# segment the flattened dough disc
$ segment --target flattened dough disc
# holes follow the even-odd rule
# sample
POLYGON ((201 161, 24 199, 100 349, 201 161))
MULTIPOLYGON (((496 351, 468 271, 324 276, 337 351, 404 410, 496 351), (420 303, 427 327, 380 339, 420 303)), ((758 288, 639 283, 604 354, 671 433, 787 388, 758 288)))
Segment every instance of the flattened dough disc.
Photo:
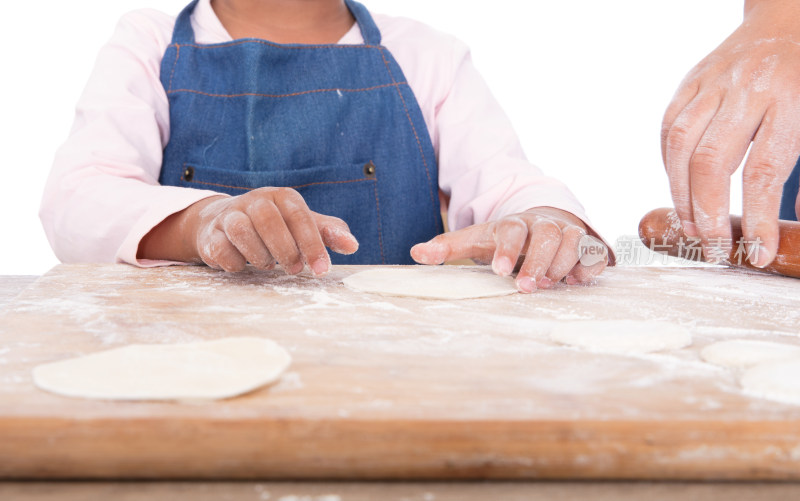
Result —
POLYGON ((508 295, 518 292, 512 277, 501 277, 493 273, 491 269, 482 267, 468 268, 445 266, 415 266, 406 268, 379 268, 356 273, 345 278, 342 283, 354 290, 392 296, 404 296, 431 299, 465 299, 508 295))
POLYGON ((289 365, 291 358, 287 352, 273 341, 251 337, 236 337, 217 340, 185 344, 145 345, 132 345, 38 366, 33 369, 33 379, 36 386, 49 392, 72 397, 119 400, 205 400, 222 399, 246 393, 276 380, 289 365))
POLYGON ((710 363, 724 367, 744 368, 753 366, 761 363, 782 360, 790 358, 800 358, 800 346, 766 341, 745 339, 719 341, 706 347, 701 351, 701 355, 704 360, 710 363))
POLYGON ((588 321, 566 322, 557 325, 551 333, 551 339, 556 342, 599 352, 626 354, 641 353, 680 349, 691 344, 692 340, 690 333, 684 328, 679 325, 663 322, 621 320, 619 321, 588 321))
POLYGON ((741 381, 745 393, 762 398, 796 405, 800 405, 800 358, 793 358, 784 360, 765 362, 748 369, 743 375, 741 381))

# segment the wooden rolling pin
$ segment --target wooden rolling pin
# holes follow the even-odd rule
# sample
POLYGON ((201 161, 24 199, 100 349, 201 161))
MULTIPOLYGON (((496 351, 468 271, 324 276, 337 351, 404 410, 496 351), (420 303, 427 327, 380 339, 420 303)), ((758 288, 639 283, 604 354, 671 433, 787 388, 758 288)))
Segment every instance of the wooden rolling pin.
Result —
MULTIPOLYGON (((746 258, 746 252, 739 248, 738 244, 742 239, 741 216, 730 215, 730 219, 732 231, 732 248, 728 260, 722 263, 732 266, 742 267, 765 272, 800 278, 800 222, 788 221, 780 221, 779 226, 780 238, 777 254, 773 262, 764 268, 755 268, 746 258)), ((667 208, 660 208, 647 213, 639 223, 639 236, 644 245, 652 250, 672 256, 696 260, 703 260, 702 251, 695 251, 687 249, 687 244, 691 239, 685 236, 681 223, 674 210, 667 208)))

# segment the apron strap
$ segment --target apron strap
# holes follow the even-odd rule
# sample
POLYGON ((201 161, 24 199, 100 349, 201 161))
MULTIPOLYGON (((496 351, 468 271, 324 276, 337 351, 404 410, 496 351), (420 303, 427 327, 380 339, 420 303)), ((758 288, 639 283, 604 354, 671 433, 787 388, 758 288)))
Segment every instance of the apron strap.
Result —
POLYGON ((380 45, 381 41, 381 34, 371 15, 364 5, 354 0, 345 0, 346 5, 358 23, 365 45, 380 45))
POLYGON ((184 8, 179 14, 175 23, 172 39, 172 44, 195 44, 195 39, 194 32, 191 25, 191 15, 195 8, 199 0, 194 0, 184 8))

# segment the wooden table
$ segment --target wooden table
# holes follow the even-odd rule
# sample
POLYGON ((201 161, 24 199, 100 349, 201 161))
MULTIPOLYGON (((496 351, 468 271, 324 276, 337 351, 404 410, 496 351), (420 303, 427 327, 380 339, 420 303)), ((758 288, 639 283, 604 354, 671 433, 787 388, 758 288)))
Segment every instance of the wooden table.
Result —
MULTIPOLYGON (((101 483, 85 484, 29 484, 7 483, 0 485, 0 498, 6 499, 5 494, 14 494, 9 499, 19 498, 32 499, 50 499, 55 492, 65 496, 74 495, 76 500, 84 493, 98 494, 112 492, 122 499, 132 499, 135 493, 148 492, 159 493, 172 497, 182 495, 190 496, 194 499, 211 499, 223 491, 230 494, 233 499, 266 499, 264 492, 270 492, 271 500, 284 496, 309 496, 327 500, 325 494, 336 494, 342 499, 373 499, 378 495, 386 499, 482 499, 491 494, 502 492, 505 499, 550 499, 558 493, 566 499, 578 498, 591 492, 592 499, 673 499, 679 492, 681 497, 690 496, 699 496, 724 499, 745 499, 747 494, 757 492, 760 498, 773 495, 784 498, 798 492, 796 486, 789 484, 719 486, 688 484, 617 484, 607 483, 559 484, 555 483, 537 484, 500 483, 482 484, 427 484, 400 483, 396 484, 338 484, 254 483, 244 482, 231 484, 224 483, 126 484, 101 483)), ((690 278, 689 284, 705 273, 717 273, 704 282, 716 288, 720 287, 720 280, 737 281, 750 275, 737 272, 714 270, 663 270, 658 272, 660 277, 670 277, 660 286, 667 286, 666 294, 671 294, 678 277, 690 278)), ((43 284, 39 282, 40 292, 48 289, 50 297, 69 292, 74 299, 75 287, 92 290, 91 279, 82 285, 73 282, 60 292, 54 292, 54 285, 59 282, 70 282, 64 278, 78 268, 73 268, 69 274, 56 269, 55 281, 43 284)), ((325 310, 331 308, 331 295, 323 297, 303 293, 298 296, 313 299, 297 307, 312 306, 303 311, 325 310)), ((621 272, 611 271, 596 289, 614 288, 618 278, 624 278, 629 271, 620 268, 621 272)), ((552 295, 562 294, 560 315, 565 315, 565 299, 568 295, 583 294, 592 289, 575 289, 571 292, 566 287, 552 295)), ((724 297, 728 299, 737 296, 746 303, 748 295, 743 292, 748 286, 744 285, 728 291, 724 297)), ((236 277, 238 285, 263 285, 263 276, 258 276, 258 284, 253 283, 254 275, 236 277)), ((721 327, 716 327, 717 331, 700 329, 700 345, 719 334, 721 327)), ((101 272, 106 275, 109 270, 104 267, 81 269, 79 275, 85 276, 101 272)), ((782 292, 789 304, 796 299, 791 292, 797 283, 781 282, 781 287, 789 289, 789 296, 782 292)), ((31 279, 16 279, 1 281, 0 292, 15 286, 7 286, 12 281, 23 285, 31 279)), ((542 308, 555 305, 542 294, 536 306, 542 308)), ((763 320, 769 317, 770 310, 755 315, 763 331, 763 320)), ((177 285, 174 277, 161 285, 168 289, 177 285)), ((772 315, 776 315, 775 306, 781 302, 767 302, 772 315)), ((114 282, 117 286, 131 278, 121 279, 118 275, 114 282)), ((381 298, 377 302, 383 303, 404 300, 381 298)), ((207 274, 207 270, 193 269, 191 273, 207 274)), ((691 294, 684 294, 686 300, 697 301, 691 294)), ((281 284, 272 286, 280 288, 289 286, 285 281, 281 284)), ((760 282, 765 279, 759 276, 749 282, 760 282)), ((130 269, 125 269, 120 274, 132 273, 130 269)), ((774 336, 778 332, 773 328, 770 332, 774 336)), ((378 310, 391 308, 379 305, 378 310)), ((655 273, 652 269, 643 273, 655 273)), ((633 280, 640 284, 645 280, 633 280)), ((131 340, 119 339, 123 343, 131 340)), ((170 270, 170 273, 184 273, 170 270)), ((72 499, 66 496, 58 499, 72 499)), ((28 301, 34 296, 30 296, 24 301, 28 301)), ((774 289, 774 284, 767 287, 774 289)), ((696 342, 699 336, 695 333, 696 342)), ((331 277, 334 282, 338 279, 331 277)))

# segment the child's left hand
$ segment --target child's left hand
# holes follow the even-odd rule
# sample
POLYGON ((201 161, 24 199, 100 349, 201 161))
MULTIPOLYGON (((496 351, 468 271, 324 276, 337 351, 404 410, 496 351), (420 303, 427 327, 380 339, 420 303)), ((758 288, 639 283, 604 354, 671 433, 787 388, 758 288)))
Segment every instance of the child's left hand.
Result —
POLYGON ((425 243, 418 244, 411 249, 413 259, 422 264, 439 264, 456 259, 473 259, 486 263, 491 262, 494 272, 501 276, 506 276, 512 273, 517 262, 522 261, 515 281, 520 292, 531 292, 539 288, 545 289, 565 278, 568 284, 589 284, 604 270, 608 262, 608 252, 604 245, 597 239, 592 243, 602 247, 605 252, 602 260, 590 266, 581 265, 580 241, 587 233, 586 227, 582 221, 571 213, 550 207, 540 207, 487 223, 475 225, 453 232, 442 234, 425 243))

